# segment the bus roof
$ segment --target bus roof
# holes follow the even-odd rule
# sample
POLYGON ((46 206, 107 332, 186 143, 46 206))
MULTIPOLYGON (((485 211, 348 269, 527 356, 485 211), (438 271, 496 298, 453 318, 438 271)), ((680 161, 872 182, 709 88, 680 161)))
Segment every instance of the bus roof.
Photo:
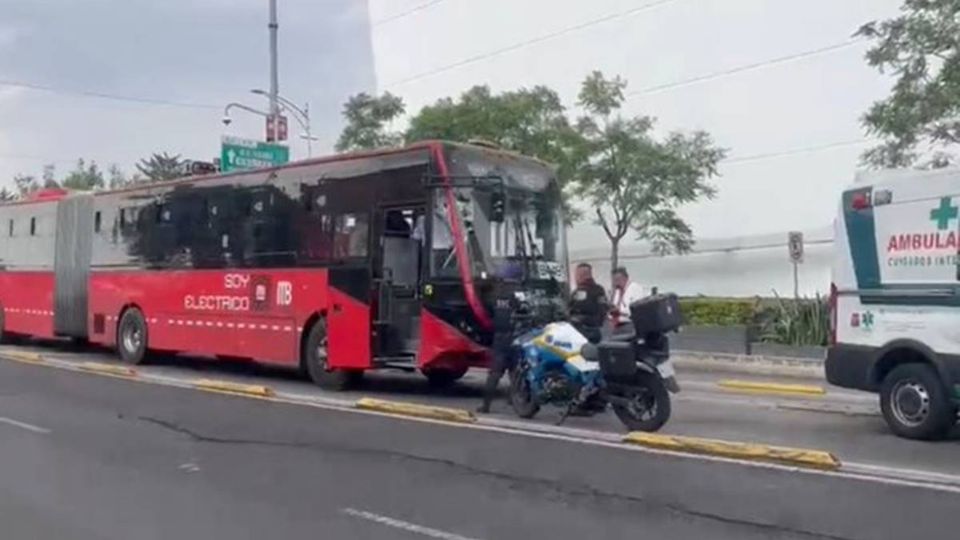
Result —
MULTIPOLYGON (((305 159, 270 168, 240 170, 227 173, 214 173, 196 176, 188 176, 165 181, 134 185, 118 189, 93 192, 95 196, 108 195, 116 193, 155 189, 155 188, 181 184, 211 181, 236 176, 293 169, 307 166, 389 156, 433 149, 439 147, 460 147, 473 149, 488 154, 533 162, 552 170, 553 166, 539 159, 485 144, 472 144, 441 140, 423 140, 401 147, 357 151, 305 159)), ((62 189, 46 189, 35 192, 27 198, 0 204, 24 204, 53 201, 67 196, 72 192, 62 189)))

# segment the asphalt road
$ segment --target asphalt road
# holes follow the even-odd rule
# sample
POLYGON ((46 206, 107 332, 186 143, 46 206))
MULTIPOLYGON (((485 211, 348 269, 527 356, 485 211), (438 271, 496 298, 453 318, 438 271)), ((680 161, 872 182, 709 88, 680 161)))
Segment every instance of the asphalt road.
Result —
POLYGON ((960 494, 855 479, 678 457, 564 441, 254 400, 0 361, 0 446, 3 450, 0 480, 0 513, 4 538, 137 539, 170 538, 444 538, 448 539, 577 538, 852 538, 943 537, 953 530, 960 494))
MULTIPOLYGON (((960 430, 948 440, 934 443, 905 440, 892 435, 879 415, 876 395, 828 387, 823 380, 789 380, 781 381, 823 385, 828 388, 826 396, 801 398, 757 396, 732 394, 716 387, 717 380, 750 378, 741 375, 680 372, 679 377, 683 390, 676 398, 673 417, 663 431, 667 433, 817 449, 831 451, 844 461, 938 473, 960 475, 960 430)), ((179 357, 139 368, 174 378, 212 377, 246 383, 265 384, 284 392, 345 398, 366 396, 474 409, 479 404, 484 372, 473 372, 452 388, 439 392, 427 385, 425 379, 417 374, 382 372, 368 374, 361 388, 345 393, 325 393, 293 372, 244 363, 232 363, 179 357)), ((32 344, 16 349, 37 351, 63 360, 113 362, 116 356, 110 351, 65 349, 63 344, 32 344)), ((566 423, 569 427, 622 433, 623 427, 612 414, 589 418, 570 418, 566 423)), ((494 404, 494 416, 516 419, 506 402, 501 400, 494 404)), ((558 410, 547 408, 534 421, 552 425, 559 417, 558 410)), ((774 377, 759 377, 770 381, 774 377)))

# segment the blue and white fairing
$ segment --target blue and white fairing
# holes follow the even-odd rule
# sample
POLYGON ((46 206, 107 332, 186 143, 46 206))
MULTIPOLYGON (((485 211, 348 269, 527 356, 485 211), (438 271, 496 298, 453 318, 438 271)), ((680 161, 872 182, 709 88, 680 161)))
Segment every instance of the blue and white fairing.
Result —
POLYGON ((553 368, 561 368, 571 376, 584 378, 583 383, 599 374, 599 362, 587 360, 581 354, 581 348, 589 341, 572 324, 565 322, 555 322, 542 327, 534 329, 520 336, 515 340, 514 345, 521 348, 524 358, 538 366, 538 370, 547 370, 553 368))

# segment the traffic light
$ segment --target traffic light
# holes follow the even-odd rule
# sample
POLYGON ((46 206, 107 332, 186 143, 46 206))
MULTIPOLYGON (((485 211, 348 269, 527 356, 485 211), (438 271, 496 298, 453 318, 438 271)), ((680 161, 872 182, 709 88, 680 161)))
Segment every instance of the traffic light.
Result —
POLYGON ((505 194, 501 191, 494 191, 491 196, 491 212, 490 221, 496 223, 502 223, 505 219, 506 207, 506 199, 505 194))

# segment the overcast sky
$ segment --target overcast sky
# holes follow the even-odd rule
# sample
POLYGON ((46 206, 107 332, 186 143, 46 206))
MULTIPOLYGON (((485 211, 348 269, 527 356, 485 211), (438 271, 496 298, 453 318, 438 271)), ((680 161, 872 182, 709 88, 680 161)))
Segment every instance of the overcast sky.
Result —
MULTIPOLYGON (((637 91, 846 42, 863 22, 896 14, 901 0, 460 0, 370 0, 377 77, 380 88, 402 95, 412 111, 442 96, 456 95, 473 84, 486 83, 498 90, 543 84, 556 88, 567 104, 573 105, 580 81, 593 69, 624 76, 630 84, 628 91, 637 91), (585 27, 523 46, 511 46, 579 25, 585 27), (657 7, 623 16, 616 15, 648 3, 657 7), (487 57, 450 69, 452 63, 479 56, 487 57), (402 17, 395 17, 425 3, 430 5, 402 17), (587 23, 607 16, 611 19, 598 24, 587 23)), ((820 151, 749 160, 744 158, 859 140, 863 135, 858 118, 871 102, 884 96, 890 83, 863 63, 864 44, 855 44, 808 57, 683 86, 632 96, 624 112, 656 116, 662 131, 705 129, 730 151, 731 162, 722 166, 718 199, 689 207, 685 212, 699 237, 724 237, 803 229, 820 229, 832 221, 841 188, 852 181, 862 146, 847 144, 820 151)), ((585 241, 587 229, 581 227, 571 238, 585 241)))
MULTIPOLYGON (((403 96, 410 110, 483 82, 499 90, 542 84, 554 87, 572 105, 580 80, 593 69, 624 76, 636 91, 843 43, 865 21, 894 15, 901 0, 369 0, 299 0, 280 0, 281 93, 298 102, 311 101, 319 151, 328 151, 341 126, 340 107, 347 96, 360 90, 389 90, 403 96), (656 7, 623 16, 617 15, 649 3, 656 7), (478 56, 487 57, 451 69, 446 66, 478 56), (586 26, 552 38, 544 36, 578 25, 586 26), (540 41, 517 47, 512 45, 543 37, 540 41), (605 23, 588 24, 607 15, 605 23)), ((0 80, 200 105, 196 107, 152 105, 33 90, 0 84, 0 185, 8 185, 16 172, 39 174, 45 162, 55 162, 62 175, 79 156, 131 170, 134 161, 154 151, 168 151, 199 159, 213 158, 218 151, 222 106, 233 99, 264 106, 248 89, 268 85, 266 0, 0 0, 0 80)), ((629 98, 626 113, 655 115, 662 131, 706 129, 731 151, 731 162, 722 166, 718 198, 684 210, 699 237, 721 237, 823 227, 833 219, 838 191, 852 179, 862 146, 847 144, 817 151, 741 161, 736 160, 858 140, 863 136, 858 119, 869 103, 885 95, 890 82, 864 65, 862 43, 792 61, 629 98)), ((261 138, 262 119, 238 112, 229 134, 261 138)), ((294 157, 304 157, 304 147, 294 144, 294 157)))
MULTIPOLYGON (((195 159, 212 159, 219 151, 219 137, 225 133, 262 139, 264 119, 238 111, 228 131, 220 122, 223 106, 234 99, 263 108, 266 101, 247 92, 251 89, 268 87, 267 0, 0 0, 0 82, 17 81, 68 90, 77 90, 202 105, 198 107, 152 105, 33 90, 0 84, 0 186, 10 186, 12 176, 19 172, 40 175, 43 163, 55 162, 61 175, 80 157, 94 159, 105 168, 113 162, 130 171, 135 160, 155 151, 167 151, 195 159)), ((280 93, 297 103, 311 102, 314 132, 322 138, 320 147, 330 148, 340 128, 340 106, 350 94, 375 87, 366 6, 364 0, 280 0, 280 93)), ((294 146, 294 157, 305 157, 299 141, 294 146)))

